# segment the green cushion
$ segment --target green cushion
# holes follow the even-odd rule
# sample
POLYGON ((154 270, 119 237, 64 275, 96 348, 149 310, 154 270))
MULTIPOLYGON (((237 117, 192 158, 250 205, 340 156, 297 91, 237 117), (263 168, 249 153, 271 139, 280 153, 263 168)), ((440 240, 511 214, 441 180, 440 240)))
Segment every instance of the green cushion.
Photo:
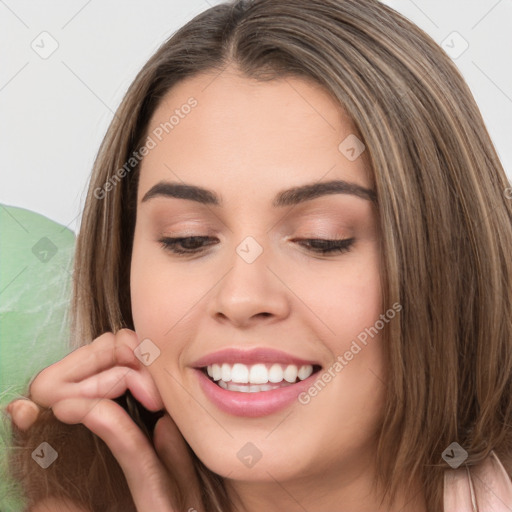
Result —
MULTIPOLYGON (((41 215, 24 209, 0 204, 0 409, 4 408, 12 400, 24 393, 29 382, 40 370, 65 356, 70 350, 68 346, 69 332, 68 310, 71 296, 72 264, 75 241, 74 233, 66 227, 58 224, 41 215)), ((23 507, 19 489, 6 476, 6 448, 10 434, 10 420, 3 414, 0 426, 0 511, 5 512, 19 512, 23 507)))

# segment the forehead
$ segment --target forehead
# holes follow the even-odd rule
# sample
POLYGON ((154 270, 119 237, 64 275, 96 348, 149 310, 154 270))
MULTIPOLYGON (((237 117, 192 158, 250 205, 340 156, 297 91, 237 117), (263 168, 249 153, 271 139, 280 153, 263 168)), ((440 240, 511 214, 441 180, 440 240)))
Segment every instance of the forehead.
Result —
POLYGON ((264 191, 281 189, 306 182, 336 179, 344 179, 365 187, 370 187, 371 177, 366 152, 354 160, 347 158, 342 142, 359 136, 357 129, 336 100, 318 84, 308 79, 290 77, 263 82, 247 78, 229 68, 223 72, 196 75, 177 84, 165 95, 148 124, 147 134, 153 141, 152 148, 142 161, 139 185, 139 199, 150 186, 161 180, 183 181, 215 189, 222 189, 227 194, 239 194, 241 190, 264 191))

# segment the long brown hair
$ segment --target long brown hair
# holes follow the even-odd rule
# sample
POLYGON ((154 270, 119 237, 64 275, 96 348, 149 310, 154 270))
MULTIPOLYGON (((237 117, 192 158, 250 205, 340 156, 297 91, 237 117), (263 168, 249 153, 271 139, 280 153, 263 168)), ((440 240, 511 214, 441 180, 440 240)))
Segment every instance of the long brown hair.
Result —
MULTIPOLYGON (((402 305, 398 322, 389 323, 383 333, 389 371, 384 417, 378 443, 378 481, 389 500, 415 480, 423 483, 428 510, 442 510, 443 472, 448 467, 441 458, 442 451, 455 440, 468 452, 467 465, 478 464, 494 449, 510 474, 512 470, 512 203, 506 196, 508 182, 472 94, 452 61, 428 35, 390 8, 374 0, 252 0, 220 4, 198 15, 166 41, 138 74, 114 116, 95 161, 76 247, 72 312, 73 324, 72 347, 88 343, 104 332, 133 327, 130 305, 129 268, 136 210, 137 164, 102 197, 107 181, 119 179, 119 171, 145 141, 149 120, 164 95, 179 81, 205 71, 220 73, 232 63, 247 77, 261 81, 293 76, 311 79, 329 91, 355 123, 370 156, 379 212, 384 310, 396 302, 402 305)), ((63 425, 48 413, 26 434, 15 432, 12 465, 16 478, 22 482, 31 503, 48 494, 70 497, 94 510, 105 510, 105 503, 113 503, 109 510, 134 510, 122 472, 106 446, 81 425, 63 425), (36 472, 29 455, 39 441, 43 427, 45 436, 69 447, 69 461, 61 455, 54 471, 36 472)), ((195 457, 196 467, 203 484, 206 511, 232 511, 221 477, 212 473, 195 457)))

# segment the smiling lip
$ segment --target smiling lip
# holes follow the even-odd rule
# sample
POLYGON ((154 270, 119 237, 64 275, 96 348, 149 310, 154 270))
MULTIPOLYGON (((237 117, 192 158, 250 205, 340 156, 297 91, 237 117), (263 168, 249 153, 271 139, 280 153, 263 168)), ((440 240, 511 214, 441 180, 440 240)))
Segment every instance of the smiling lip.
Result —
POLYGON ((248 365, 260 363, 270 363, 293 364, 299 367, 303 365, 311 365, 317 369, 322 367, 317 361, 302 359, 278 350, 268 348, 242 349, 228 348, 207 355, 192 363, 192 367, 197 375, 201 389, 209 400, 221 410, 231 415, 246 417, 257 417, 269 415, 290 405, 297 400, 298 395, 312 385, 317 376, 315 372, 306 379, 274 390, 249 393, 226 390, 210 379, 204 370, 205 367, 215 364, 229 363, 228 364, 240 363, 248 365))
POLYGON ((313 374, 305 380, 280 388, 268 391, 249 393, 225 390, 214 382, 200 369, 195 368, 194 371, 198 377, 200 385, 205 395, 221 410, 231 415, 246 417, 257 417, 269 415, 288 406, 297 400, 298 395, 303 392, 310 386, 317 377, 317 372, 313 374))
POLYGON ((300 366, 305 365, 322 366, 318 362, 299 358, 278 350, 269 348, 241 349, 229 348, 209 354, 203 357, 191 364, 192 368, 202 368, 214 364, 229 363, 227 364, 241 363, 247 365, 261 363, 270 363, 293 364, 300 366))

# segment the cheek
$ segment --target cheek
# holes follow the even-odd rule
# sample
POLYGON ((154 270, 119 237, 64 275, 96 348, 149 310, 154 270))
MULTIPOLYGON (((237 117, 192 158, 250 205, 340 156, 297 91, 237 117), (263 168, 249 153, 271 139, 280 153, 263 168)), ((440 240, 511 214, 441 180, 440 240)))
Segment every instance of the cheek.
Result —
POLYGON ((356 336, 354 329, 360 331, 374 324, 383 310, 381 280, 379 258, 378 251, 374 248, 367 252, 365 257, 358 258, 353 267, 351 272, 343 277, 343 282, 340 286, 342 292, 338 294, 339 298, 340 314, 348 325, 352 327, 351 332, 352 336, 356 336))
POLYGON ((132 255, 130 278, 130 286, 132 314, 135 330, 139 335, 148 336, 147 327, 152 324, 155 318, 155 306, 158 306, 157 299, 161 296, 163 283, 157 279, 158 273, 158 268, 155 269, 153 263, 144 251, 140 248, 136 238, 134 244, 134 249, 132 255))
POLYGON ((370 250, 366 252, 360 252, 338 264, 323 263, 297 273, 290 283, 290 287, 314 315, 309 314, 310 318, 316 317, 319 321, 319 331, 326 333, 324 341, 331 340, 329 344, 333 352, 342 350, 349 340, 353 339, 361 332, 375 323, 383 312, 382 295, 378 254, 376 250, 370 250))
MULTIPOLYGON (((371 382, 378 387, 382 384, 376 381, 384 376, 384 363, 385 357, 383 345, 381 341, 382 330, 386 324, 381 319, 384 313, 378 256, 376 252, 372 252, 367 260, 350 277, 344 287, 338 303, 338 315, 332 318, 334 329, 337 334, 336 355, 343 355, 347 363, 351 367, 351 371, 346 373, 353 379, 362 380, 361 393, 368 386, 372 387, 371 382), (375 380, 369 373, 369 369, 373 369, 375 380)), ((371 389, 366 390, 371 393, 371 389)))
MULTIPOLYGON (((385 348, 382 342, 382 330, 395 316, 395 310, 383 321, 381 316, 387 314, 383 309, 378 251, 372 250, 346 261, 346 265, 340 266, 321 277, 310 275, 308 279, 302 280, 301 291, 307 299, 307 304, 319 319, 317 332, 322 334, 321 342, 328 348, 332 358, 331 374, 325 376, 329 383, 330 392, 324 394, 324 398, 330 397, 324 404, 327 408, 330 400, 341 401, 347 410, 358 411, 361 417, 365 417, 364 407, 360 410, 360 405, 382 400, 381 393, 386 374, 385 361, 385 348), (350 395, 346 394, 346 389, 351 389, 350 395)), ((370 410, 377 411, 378 406, 370 410)))
POLYGON ((134 242, 134 249, 132 255, 130 282, 132 314, 135 331, 140 339, 149 338, 162 350, 165 345, 165 340, 173 333, 172 328, 176 321, 179 303, 177 290, 181 288, 178 275, 171 276, 158 258, 158 251, 151 250, 151 248, 145 240, 141 243, 136 235, 134 242))
POLYGON ((135 239, 132 259, 130 280, 132 315, 135 330, 140 340, 148 338, 160 349, 160 357, 149 367, 149 371, 156 377, 156 372, 165 368, 173 373, 180 371, 181 355, 191 341, 197 338, 199 326, 198 316, 204 316, 205 297, 218 279, 211 270, 190 267, 185 268, 184 264, 171 262, 165 252, 146 242, 138 245, 135 239))
POLYGON ((135 329, 140 335, 161 339, 186 312, 194 298, 190 281, 183 274, 170 265, 165 253, 147 240, 140 239, 136 234, 132 256, 130 280, 132 313, 135 329))

